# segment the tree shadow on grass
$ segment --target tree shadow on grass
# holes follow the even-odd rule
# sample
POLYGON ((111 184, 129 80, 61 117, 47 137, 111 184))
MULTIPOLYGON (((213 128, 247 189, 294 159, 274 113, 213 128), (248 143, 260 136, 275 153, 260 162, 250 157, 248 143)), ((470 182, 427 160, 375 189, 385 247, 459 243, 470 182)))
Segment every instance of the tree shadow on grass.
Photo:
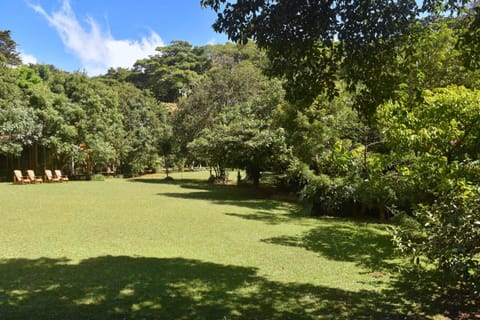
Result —
MULTIPOLYGON (((263 220, 269 223, 277 223, 299 217, 303 217, 303 211, 297 209, 299 208, 293 204, 271 199, 265 198, 261 195, 256 194, 250 190, 248 191, 230 187, 211 187, 200 190, 185 192, 168 192, 158 193, 158 195, 179 199, 208 201, 220 205, 238 206, 260 211, 264 212, 255 216, 238 214, 238 216, 247 219, 254 219, 263 220)), ((237 215, 232 213, 232 216, 237 215)))
POLYGON ((207 185, 207 181, 204 181, 196 179, 171 179, 161 178, 163 179, 157 178, 132 178, 127 181, 133 182, 151 184, 166 184, 170 185, 191 186, 193 189, 196 185, 199 189, 203 186, 207 185))
POLYGON ((440 271, 431 269, 417 268, 403 268, 398 274, 395 281, 393 281, 389 290, 396 293, 398 299, 417 305, 423 314, 429 314, 431 315, 438 314, 446 317, 439 317, 433 319, 444 320, 450 319, 469 320, 480 319, 480 295, 459 286, 451 286, 440 271))
POLYGON ((235 185, 218 185, 199 180, 191 179, 185 179, 169 181, 162 179, 141 179, 131 179, 130 181, 143 183, 156 184, 164 184, 175 185, 187 190, 184 192, 162 192, 157 195, 168 197, 179 199, 209 201, 215 204, 235 206, 243 207, 255 210, 254 214, 226 213, 228 215, 250 220, 259 220, 269 224, 277 224, 285 222, 289 222, 295 219, 307 217, 306 211, 302 209, 298 206, 289 202, 273 199, 272 198, 275 194, 274 188, 266 187, 259 187, 245 186, 239 187, 235 185))
POLYGON ((0 315, 5 319, 279 319, 422 319, 413 305, 400 304, 400 296, 390 293, 364 291, 354 292, 313 285, 275 282, 259 276, 254 268, 231 266, 178 258, 165 259, 104 256, 85 260, 76 265, 65 259, 13 259, 0 261, 0 315))
POLYGON ((286 209, 292 205, 278 201, 261 198, 256 198, 251 194, 243 192, 239 192, 231 188, 220 188, 216 187, 197 191, 191 191, 183 193, 168 192, 158 193, 158 195, 179 199, 194 200, 200 200, 209 201, 215 204, 231 205, 236 206, 245 207, 258 210, 277 210, 286 209))
POLYGON ((294 219, 296 224, 301 224, 299 219, 303 217, 302 211, 298 210, 290 210, 286 208, 285 212, 274 212, 266 210, 260 210, 253 213, 244 214, 234 213, 226 213, 227 216, 235 217, 248 220, 260 221, 266 224, 273 225, 277 225, 283 223, 291 223, 294 219))
POLYGON ((399 262, 400 258, 396 253, 392 241, 391 235, 367 226, 350 225, 343 223, 335 223, 315 228, 299 236, 283 236, 261 240, 267 243, 285 246, 300 247, 317 253, 331 260, 352 262, 361 267, 368 269, 373 278, 389 275, 391 279, 388 288, 382 292, 384 296, 403 304, 404 311, 413 312, 420 320, 436 314, 445 315, 450 318, 437 318, 441 319, 480 319, 480 296, 472 297, 471 293, 458 287, 448 287, 442 274, 438 271, 421 268, 409 265, 405 260, 403 264, 399 262))
POLYGON ((392 266, 386 261, 395 258, 394 246, 390 235, 370 227, 363 226, 359 223, 349 225, 344 220, 339 223, 334 222, 313 229, 299 236, 284 236, 261 240, 267 243, 279 245, 299 247, 318 253, 329 259, 339 261, 355 262, 361 266, 376 271, 392 266))

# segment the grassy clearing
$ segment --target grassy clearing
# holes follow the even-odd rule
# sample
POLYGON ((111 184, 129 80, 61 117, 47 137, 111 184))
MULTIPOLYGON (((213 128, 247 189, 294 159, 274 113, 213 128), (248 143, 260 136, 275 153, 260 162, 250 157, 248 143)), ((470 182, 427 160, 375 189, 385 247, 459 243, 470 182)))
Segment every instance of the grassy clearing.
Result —
POLYGON ((23 186, 0 183, 1 222, 0 245, 0 316, 9 319, 146 319, 360 319, 394 318, 422 311, 411 304, 399 304, 408 298, 398 288, 412 285, 391 272, 396 264, 390 238, 383 225, 329 218, 313 219, 304 215, 298 206, 260 197, 254 190, 225 186, 210 186, 199 181, 206 173, 174 173, 175 183, 165 183, 160 175, 133 180, 109 179, 103 182, 76 182, 23 186))

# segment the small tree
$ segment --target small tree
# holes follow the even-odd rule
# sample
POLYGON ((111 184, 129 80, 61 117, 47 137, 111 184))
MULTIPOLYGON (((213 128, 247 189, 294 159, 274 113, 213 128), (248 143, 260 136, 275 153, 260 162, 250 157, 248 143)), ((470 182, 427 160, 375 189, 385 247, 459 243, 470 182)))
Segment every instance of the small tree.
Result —
POLYGON ((259 186, 261 172, 265 170, 273 170, 286 167, 288 152, 283 129, 274 127, 271 122, 256 115, 253 106, 241 105, 224 111, 217 119, 222 119, 212 128, 203 130, 199 138, 195 139, 189 146, 190 150, 198 157, 216 166, 221 178, 225 178, 224 170, 228 167, 246 170, 248 176, 252 179, 255 186, 259 186))

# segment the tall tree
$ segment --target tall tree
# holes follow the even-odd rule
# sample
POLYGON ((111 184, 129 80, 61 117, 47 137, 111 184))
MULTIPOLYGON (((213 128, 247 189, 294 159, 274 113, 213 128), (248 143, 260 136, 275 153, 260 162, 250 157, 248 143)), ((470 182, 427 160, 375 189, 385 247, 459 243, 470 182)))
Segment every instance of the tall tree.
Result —
POLYGON ((172 41, 171 45, 157 48, 158 54, 136 62, 132 74, 126 78, 139 87, 146 89, 150 89, 158 100, 165 102, 176 102, 180 96, 185 95, 190 92, 191 88, 199 78, 208 68, 208 61, 206 57, 203 53, 203 48, 199 47, 193 47, 190 43, 183 41, 172 41))
MULTIPOLYGON (((188 143, 199 136, 202 129, 206 128, 210 128, 214 125, 218 115, 221 111, 257 98, 263 91, 272 89, 265 82, 261 82, 262 75, 260 70, 253 65, 250 61, 240 61, 232 65, 218 65, 212 68, 206 76, 195 86, 190 95, 179 101, 179 108, 174 115, 175 119, 175 124, 174 128, 176 137, 181 140, 181 145, 185 147, 188 143)), ((272 91, 272 94, 278 94, 282 90, 272 91)), ((182 151, 187 152, 183 147, 182 151)))
POLYGON ((142 174, 147 169, 151 169, 156 167, 158 160, 158 140, 165 136, 166 118, 165 108, 147 91, 141 90, 129 83, 123 83, 109 80, 105 82, 114 88, 118 95, 119 101, 119 111, 122 115, 124 135, 119 137, 120 163, 120 168, 126 176, 142 174))
POLYGON ((283 101, 283 92, 279 81, 266 78, 260 69, 262 54, 253 46, 245 47, 229 45, 208 47, 209 53, 213 66, 201 81, 193 88, 192 93, 180 101, 179 108, 175 113, 174 134, 180 142, 183 153, 193 155, 195 159, 205 161, 215 168, 220 178, 224 178, 225 167, 235 167, 247 170, 254 182, 258 183, 260 171, 275 168, 272 159, 285 153, 286 147, 283 131, 273 125, 274 114, 283 101))

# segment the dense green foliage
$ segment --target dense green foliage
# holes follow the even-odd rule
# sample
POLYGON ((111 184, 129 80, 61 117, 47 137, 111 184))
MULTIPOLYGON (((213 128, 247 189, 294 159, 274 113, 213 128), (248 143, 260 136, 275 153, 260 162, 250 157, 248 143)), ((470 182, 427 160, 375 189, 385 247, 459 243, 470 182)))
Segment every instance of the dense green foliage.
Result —
MULTIPOLYGON (((405 65, 401 63, 400 57, 408 57, 416 39, 417 31, 429 23, 430 16, 435 18, 444 14, 462 14, 468 0, 439 0, 363 1, 347 0, 325 1, 294 1, 249 0, 236 2, 224 0, 200 0, 203 6, 210 7, 219 14, 214 26, 215 30, 226 33, 231 40, 243 43, 251 39, 265 49, 270 61, 269 74, 284 77, 288 100, 306 107, 314 101, 319 94, 326 93, 331 96, 338 94, 336 82, 343 79, 349 91, 356 93, 354 106, 360 110, 364 116, 369 117, 373 115, 377 106, 392 97, 405 74, 405 65)), ((472 27, 465 37, 465 47, 474 52, 478 43, 476 33, 477 18, 473 23, 469 23, 472 27)), ((471 55, 470 61, 476 61, 471 55)))
POLYGON ((286 163, 287 148, 283 131, 274 124, 276 110, 283 100, 281 87, 278 81, 267 79, 252 61, 240 60, 231 62, 217 62, 191 95, 181 102, 175 129, 190 133, 191 142, 187 144, 188 149, 197 160, 204 161, 214 168, 221 179, 226 180, 225 168, 245 169, 249 177, 258 185, 261 171, 278 169, 286 163))
POLYGON ((23 66, 12 68, 2 65, 0 85, 0 151, 4 156, 17 157, 21 155, 23 149, 32 145, 39 146, 50 152, 69 173, 88 164, 94 172, 104 171, 107 167, 120 170, 126 174, 138 174, 149 168, 155 167, 158 156, 156 139, 160 128, 165 124, 165 111, 161 104, 144 91, 138 89, 132 85, 111 80, 92 79, 81 73, 70 74, 45 65, 23 66))
POLYGON ((462 50, 462 54, 464 62, 466 66, 472 69, 478 69, 480 66, 480 24, 480 8, 477 2, 470 14, 465 18, 465 23, 467 27, 460 39, 458 46, 462 50))
POLYGON ((416 228, 401 227, 398 234, 400 247, 418 257, 425 256, 436 263, 440 269, 450 276, 450 280, 459 281, 478 292, 478 280, 480 276, 480 268, 478 257, 480 250, 480 220, 478 199, 480 182, 478 154, 480 123, 480 90, 467 90, 463 87, 452 86, 425 92, 423 102, 413 106, 400 103, 389 103, 381 107, 379 111, 380 120, 385 131, 385 142, 391 148, 391 154, 397 161, 395 169, 395 183, 403 187, 394 189, 396 198, 413 205, 413 215, 416 228))
POLYGON ((180 41, 173 41, 170 46, 157 48, 158 54, 136 62, 133 69, 133 73, 129 75, 127 79, 133 82, 139 87, 151 90, 155 97, 161 101, 170 102, 176 102, 180 96, 186 95, 190 92, 192 87, 199 78, 209 67, 208 61, 203 48, 199 47, 193 47, 188 42, 180 41))
POLYGON ((25 149, 39 146, 49 151, 64 165, 81 166, 88 162, 97 173, 111 167, 127 175, 136 175, 161 165, 165 167, 209 166, 215 181, 228 182, 228 170, 239 169, 258 187, 264 171, 274 172, 278 189, 299 196, 314 215, 370 217, 383 221, 393 218, 400 222, 396 232, 397 244, 402 250, 436 265, 447 276, 446 289, 461 288, 478 296, 480 240, 480 218, 477 211, 480 182, 480 72, 478 68, 479 10, 467 1, 330 1, 202 0, 201 4, 220 13, 214 27, 239 43, 196 47, 182 40, 157 49, 157 54, 136 62, 131 69, 112 69, 104 76, 91 79, 80 73, 66 73, 44 65, 11 67, 16 64, 15 45, 6 32, 0 34, 0 154, 13 158, 21 156, 25 149))
POLYGON ((414 230, 399 232, 399 242, 403 248, 414 249, 415 254, 424 255, 442 270, 453 275, 453 284, 471 285, 479 279, 479 218, 476 212, 476 191, 480 186, 478 178, 479 165, 478 112, 480 108, 478 58, 479 10, 468 6, 470 1, 289 1, 249 0, 236 2, 223 0, 202 0, 201 4, 216 11, 218 15, 214 28, 227 34, 232 40, 243 43, 251 39, 266 51, 269 62, 267 72, 284 80, 287 98, 294 106, 284 110, 283 126, 294 155, 287 173, 287 183, 296 185, 316 213, 341 214, 377 214, 380 219, 405 214, 416 222, 414 230), (356 117, 341 110, 352 106, 360 112, 356 117))

